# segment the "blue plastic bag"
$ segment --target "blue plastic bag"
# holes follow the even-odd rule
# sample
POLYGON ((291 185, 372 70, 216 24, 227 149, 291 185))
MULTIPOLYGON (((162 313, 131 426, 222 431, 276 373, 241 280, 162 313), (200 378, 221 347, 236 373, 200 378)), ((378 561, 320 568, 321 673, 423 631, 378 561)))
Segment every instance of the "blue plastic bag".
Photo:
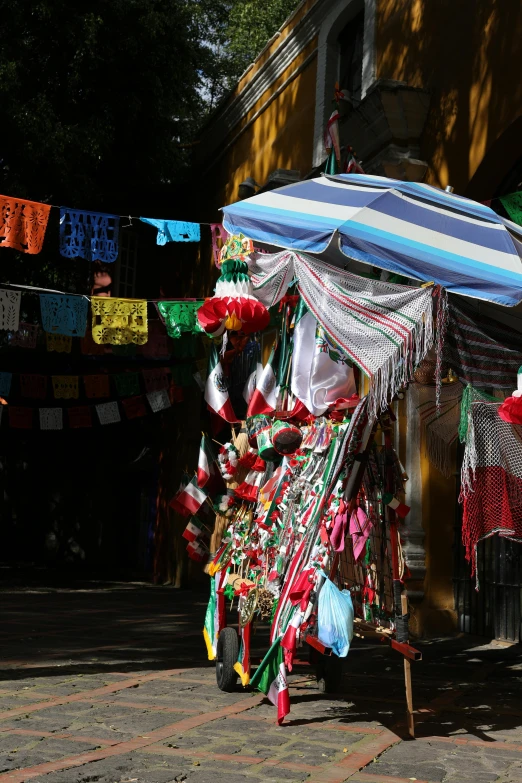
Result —
POLYGON ((330 647, 335 654, 341 658, 347 656, 353 636, 353 630, 354 612, 350 592, 346 590, 341 591, 328 577, 319 592, 318 605, 318 639, 326 646, 330 647))

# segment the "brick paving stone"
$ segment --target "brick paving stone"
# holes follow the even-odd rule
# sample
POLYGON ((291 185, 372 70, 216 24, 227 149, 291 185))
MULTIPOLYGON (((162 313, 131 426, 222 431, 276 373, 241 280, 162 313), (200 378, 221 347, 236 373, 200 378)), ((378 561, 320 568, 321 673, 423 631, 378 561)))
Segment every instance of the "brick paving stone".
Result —
POLYGON ((402 743, 391 748, 365 770, 369 773, 374 771, 381 775, 393 775, 407 779, 413 777, 421 778, 436 783, 491 783, 520 761, 521 752, 502 750, 490 750, 486 748, 466 745, 460 746, 450 742, 423 741, 402 743))
MULTIPOLYGON (((108 589, 10 593, 5 629, 4 662, 0 667, 0 769, 33 766, 11 778, 0 772, 0 782, 75 783, 175 783, 184 778, 191 783, 302 783, 343 783, 355 775, 353 783, 407 783, 409 778, 435 783, 522 783, 522 705, 518 702, 522 671, 522 650, 467 637, 421 644, 425 660, 413 667, 414 705, 420 708, 417 742, 398 742, 397 732, 404 731, 404 688, 401 658, 385 644, 356 640, 345 664, 338 698, 318 693, 311 668, 298 663, 290 677, 292 709, 283 727, 277 727, 274 707, 240 688, 228 695, 217 690, 213 666, 206 659, 200 632, 207 596, 164 588, 125 585, 108 589), (65 704, 41 704, 46 699, 67 699, 65 704)), ((268 643, 264 626, 253 637, 252 661, 259 662, 268 643)))

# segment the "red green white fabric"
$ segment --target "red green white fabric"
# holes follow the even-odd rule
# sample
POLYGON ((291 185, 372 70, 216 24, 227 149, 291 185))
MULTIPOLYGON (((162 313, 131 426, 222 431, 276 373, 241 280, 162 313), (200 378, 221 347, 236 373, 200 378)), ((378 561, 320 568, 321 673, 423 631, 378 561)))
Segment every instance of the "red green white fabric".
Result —
POLYGON ((273 643, 251 680, 251 686, 258 689, 268 697, 272 704, 277 707, 277 721, 280 726, 283 722, 285 717, 290 711, 290 700, 283 653, 283 649, 281 646, 281 637, 278 637, 273 643))
POLYGON ((246 416, 250 417, 255 415, 271 413, 276 409, 277 398, 279 389, 273 367, 275 348, 273 348, 268 361, 261 374, 257 374, 256 381, 256 387, 251 397, 246 416))
POLYGON ((240 677, 243 687, 246 687, 250 681, 250 647, 251 623, 249 623, 243 627, 239 624, 240 646, 238 660, 234 666, 234 669, 240 677))
POLYGON ((209 361, 209 370, 205 388, 205 400, 209 409, 229 423, 239 423, 235 414, 230 399, 226 379, 219 358, 216 346, 212 345, 209 361))
POLYGON ((339 400, 346 400, 356 393, 356 387, 353 369, 345 354, 330 337, 301 299, 295 317, 292 358, 291 385, 292 392, 314 416, 320 416, 330 408, 336 408, 339 400))
POLYGON ((479 542, 495 534, 508 538, 513 541, 522 542, 522 426, 505 422, 497 413, 501 403, 476 401, 471 403, 468 414, 468 428, 461 475, 461 501, 463 505, 462 537, 467 559, 471 561, 472 575, 477 573, 477 549, 479 542))
POLYGON ((255 295, 269 307, 282 300, 291 281, 297 277, 299 293, 328 336, 370 379, 369 406, 368 411, 372 419, 412 376, 416 364, 422 360, 433 344, 434 330, 432 291, 428 288, 417 288, 374 280, 351 274, 311 257, 288 251, 272 255, 255 255, 250 266, 255 295))
POLYGON ((196 514, 207 497, 206 492, 198 487, 196 477, 193 477, 189 483, 176 494, 170 504, 177 512, 185 516, 188 516, 196 514))
POLYGON ((194 517, 187 525, 181 536, 190 542, 194 542, 198 538, 201 533, 201 528, 196 522, 194 517))
POLYGON ((221 630, 226 626, 225 605, 225 599, 223 594, 223 590, 227 580, 228 568, 216 571, 215 575, 210 577, 210 596, 204 623, 203 634, 207 649, 208 659, 215 660, 217 653, 217 643, 221 630))

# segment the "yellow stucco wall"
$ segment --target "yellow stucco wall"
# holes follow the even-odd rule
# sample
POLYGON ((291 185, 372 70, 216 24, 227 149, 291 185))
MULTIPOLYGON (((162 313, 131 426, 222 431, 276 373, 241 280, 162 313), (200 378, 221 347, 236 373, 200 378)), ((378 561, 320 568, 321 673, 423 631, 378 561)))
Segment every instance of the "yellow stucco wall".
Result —
POLYGON ((484 199, 490 198, 501 179, 513 164, 513 151, 505 149, 505 155, 500 154, 488 177, 482 180, 479 187, 470 190, 470 183, 487 153, 522 113, 522 83, 516 65, 519 59, 522 34, 522 5, 519 0, 491 0, 479 2, 474 0, 379 0, 376 38, 378 78, 402 80, 413 86, 428 88, 432 93, 431 108, 426 125, 421 156, 430 163, 428 182, 441 187, 451 184, 456 191, 484 199))
POLYGON ((233 130, 222 145, 222 149, 232 144, 222 157, 216 156, 207 167, 205 177, 214 206, 224 206, 237 200, 238 186, 246 177, 250 176, 263 185, 271 172, 278 168, 299 170, 304 177, 312 167, 313 130, 316 80, 316 59, 313 54, 317 44, 313 40, 261 97, 233 130), (273 95, 309 58, 308 62, 275 99, 271 99, 273 95), (252 117, 258 115, 252 123, 252 117))

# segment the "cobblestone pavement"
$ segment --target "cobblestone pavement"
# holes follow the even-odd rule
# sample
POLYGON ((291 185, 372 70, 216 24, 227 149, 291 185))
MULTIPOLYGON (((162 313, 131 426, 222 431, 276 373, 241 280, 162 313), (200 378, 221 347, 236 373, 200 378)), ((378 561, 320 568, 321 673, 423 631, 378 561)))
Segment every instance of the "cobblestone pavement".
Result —
MULTIPOLYGON (((313 783, 494 783, 522 783, 522 707, 519 696, 522 677, 521 647, 509 647, 471 637, 421 644, 425 660, 413 666, 418 739, 412 742, 404 738, 404 690, 401 658, 385 644, 356 640, 349 654, 339 696, 325 696, 318 691, 309 666, 300 663, 290 677, 292 711, 282 728, 275 723, 275 709, 259 695, 242 690, 226 695, 216 688, 213 666, 206 661, 201 631, 206 601, 204 594, 142 585, 115 584, 98 587, 92 583, 81 590, 3 590, 4 617, 0 691, 0 782, 73 783, 244 783, 309 781, 313 783)), ((259 628, 254 638, 253 662, 258 662, 267 641, 265 628, 259 628)))

